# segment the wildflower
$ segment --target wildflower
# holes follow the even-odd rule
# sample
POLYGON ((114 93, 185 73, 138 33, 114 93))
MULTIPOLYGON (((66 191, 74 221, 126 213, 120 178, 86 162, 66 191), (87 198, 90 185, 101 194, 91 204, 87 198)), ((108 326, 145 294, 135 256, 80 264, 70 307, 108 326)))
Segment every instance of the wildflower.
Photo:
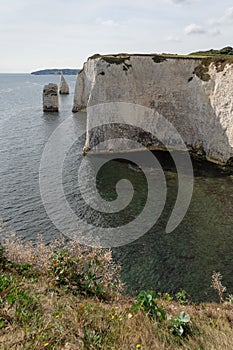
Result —
POLYGON ((48 342, 44 344, 44 347, 46 347, 50 344, 48 342))
POLYGON ((124 319, 121 317, 119 317, 119 321, 122 321, 124 319))
POLYGON ((115 317, 114 314, 111 318, 112 321, 115 317))
POLYGON ((56 318, 60 318, 60 315, 58 314, 54 317, 56 318))
POLYGON ((141 348, 141 344, 139 343, 137 343, 135 347, 137 348, 135 349, 140 349, 141 348))

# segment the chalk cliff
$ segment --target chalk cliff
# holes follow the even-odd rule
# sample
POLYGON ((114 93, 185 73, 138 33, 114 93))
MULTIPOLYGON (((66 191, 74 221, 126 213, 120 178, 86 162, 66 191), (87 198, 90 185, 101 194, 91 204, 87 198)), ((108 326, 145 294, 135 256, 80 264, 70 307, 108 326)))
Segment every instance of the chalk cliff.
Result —
MULTIPOLYGON (((74 100, 73 112, 77 112, 87 107, 109 102, 128 102, 148 107, 156 111, 174 125, 188 147, 202 152, 211 159, 222 162, 226 162, 233 159, 233 64, 223 59, 205 59, 185 57, 164 57, 156 55, 123 55, 105 56, 95 55, 87 60, 77 78, 74 100)), ((100 133, 94 132, 87 135, 86 148, 90 148, 96 143, 100 133)), ((156 142, 153 138, 149 140, 149 136, 141 133, 141 137, 146 145, 157 146, 156 142)), ((88 112, 87 119, 94 118, 88 112)))

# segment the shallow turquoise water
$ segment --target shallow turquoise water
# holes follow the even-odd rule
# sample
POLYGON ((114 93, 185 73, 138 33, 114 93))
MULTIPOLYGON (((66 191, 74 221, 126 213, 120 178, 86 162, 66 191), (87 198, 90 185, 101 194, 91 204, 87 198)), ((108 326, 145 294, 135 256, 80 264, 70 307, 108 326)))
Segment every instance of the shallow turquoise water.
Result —
MULTIPOLYGON (((120 247, 114 250, 114 255, 123 266, 122 276, 128 287, 133 293, 142 289, 151 288, 164 292, 174 293, 183 288, 191 295, 193 300, 211 300, 216 297, 215 292, 210 288, 212 271, 220 271, 223 275, 223 284, 227 286, 227 293, 233 293, 233 275, 232 271, 233 251, 233 181, 231 168, 226 169, 204 161, 193 160, 194 171, 195 175, 193 197, 187 213, 181 224, 171 233, 165 233, 166 224, 174 204, 177 193, 177 178, 176 173, 167 153, 162 152, 156 154, 166 172, 166 177, 168 188, 167 203, 161 217, 155 226, 146 234, 136 241, 126 246, 120 247)), ((135 170, 133 175, 138 193, 135 203, 135 213, 143 204, 143 198, 146 193, 143 186, 143 177, 135 170)), ((124 168, 129 165, 119 162, 117 171, 124 175, 124 168)), ((105 189, 109 182, 109 192, 111 192, 112 174, 105 182, 105 189)), ((109 173, 114 173, 109 164, 109 173)), ((116 164, 112 164, 112 168, 116 169, 116 164)))

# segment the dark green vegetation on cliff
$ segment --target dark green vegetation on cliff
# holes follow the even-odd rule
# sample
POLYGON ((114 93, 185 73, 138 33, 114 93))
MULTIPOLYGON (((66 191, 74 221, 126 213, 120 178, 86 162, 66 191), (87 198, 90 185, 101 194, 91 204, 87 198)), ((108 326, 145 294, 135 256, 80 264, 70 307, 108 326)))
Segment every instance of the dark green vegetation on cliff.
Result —
POLYGON ((167 60, 166 59, 166 58, 160 55, 154 55, 152 58, 152 60, 156 63, 160 63, 167 60))
POLYGON ((194 72, 198 77, 204 81, 206 81, 210 80, 210 75, 208 74, 209 66, 212 62, 215 66, 218 73, 219 72, 223 71, 227 63, 228 64, 232 64, 233 62, 233 49, 230 45, 219 50, 215 50, 211 49, 212 50, 194 52, 190 54, 190 57, 197 57, 201 58, 201 62, 196 68, 194 72))
POLYGON ((120 293, 120 283, 117 276, 119 271, 112 261, 110 251, 87 249, 74 244, 65 249, 57 245, 47 246, 40 240, 35 247, 29 243, 24 247, 20 241, 9 240, 4 243, 4 250, 0 244, 0 349, 36 349, 62 349, 66 350, 85 349, 121 350, 138 349, 152 350, 201 349, 233 349, 233 304, 232 295, 227 301, 223 302, 224 288, 221 283, 221 274, 213 274, 212 284, 221 298, 221 303, 191 304, 184 290, 177 294, 174 300, 166 293, 157 293, 153 291, 141 291, 135 299, 120 293))
POLYGON ((61 69, 56 68, 54 69, 46 69, 33 72, 30 74, 37 75, 61 75, 62 72, 65 75, 74 75, 78 74, 80 70, 78 69, 67 69, 69 68, 61 69))
POLYGON ((233 55, 233 49, 230 45, 219 50, 213 49, 208 50, 204 51, 199 51, 191 53, 190 54, 190 55, 195 56, 209 56, 226 55, 233 55))
POLYGON ((213 63, 216 68, 217 72, 222 72, 227 64, 232 64, 233 62, 233 56, 225 57, 227 56, 213 56, 211 57, 206 57, 201 59, 201 63, 195 68, 194 72, 198 77, 204 81, 208 81, 210 80, 210 76, 208 73, 210 64, 212 64, 213 63))

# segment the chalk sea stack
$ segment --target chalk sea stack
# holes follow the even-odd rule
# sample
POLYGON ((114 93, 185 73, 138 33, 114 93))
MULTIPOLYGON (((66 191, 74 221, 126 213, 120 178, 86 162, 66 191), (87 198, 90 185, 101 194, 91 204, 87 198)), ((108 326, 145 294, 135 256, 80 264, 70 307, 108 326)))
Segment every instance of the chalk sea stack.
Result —
POLYGON ((68 84, 63 75, 63 73, 61 73, 61 79, 59 93, 62 94, 69 94, 69 88, 68 84))
POLYGON ((46 112, 58 112, 59 108, 58 89, 58 85, 53 83, 49 83, 49 84, 44 86, 43 93, 43 111, 46 112))

